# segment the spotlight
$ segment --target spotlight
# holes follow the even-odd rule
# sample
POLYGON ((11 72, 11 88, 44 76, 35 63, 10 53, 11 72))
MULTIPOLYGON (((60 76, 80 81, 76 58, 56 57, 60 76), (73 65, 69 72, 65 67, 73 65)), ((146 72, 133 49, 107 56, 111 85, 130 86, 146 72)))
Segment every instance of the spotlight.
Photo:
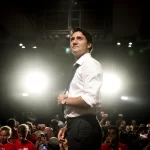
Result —
POLYGON ((121 96, 121 100, 128 100, 128 97, 126 96, 121 96))
POLYGON ((21 44, 20 42, 19 46, 23 46, 22 42, 21 44))
POLYGON ((119 42, 117 42, 117 45, 120 46, 122 44, 119 42))
POLYGON ((48 79, 47 75, 43 72, 36 71, 32 71, 31 73, 30 71, 24 79, 24 85, 26 90, 30 92, 37 93, 43 92, 47 89, 48 85, 48 79))
POLYGON ((70 37, 70 35, 68 34, 65 36, 68 40, 70 37))
POLYGON ((120 90, 121 86, 121 79, 116 75, 112 73, 105 73, 104 76, 104 80, 103 78, 104 82, 103 80, 102 92, 103 92, 108 95, 108 94, 112 94, 115 93, 120 90))
POLYGON ((36 47, 38 46, 33 46, 34 49, 38 48, 36 47))
POLYGON ((22 93, 23 98, 24 97, 27 97, 28 95, 28 93, 22 93))

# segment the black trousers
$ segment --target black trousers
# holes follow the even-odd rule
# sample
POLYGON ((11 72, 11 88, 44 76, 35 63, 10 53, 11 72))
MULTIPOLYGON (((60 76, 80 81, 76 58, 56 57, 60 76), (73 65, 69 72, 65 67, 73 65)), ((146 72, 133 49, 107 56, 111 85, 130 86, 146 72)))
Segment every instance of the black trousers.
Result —
POLYGON ((97 120, 95 115, 83 115, 85 116, 81 116, 73 118, 67 119, 67 133, 66 137, 68 141, 69 149, 70 150, 100 150, 102 138, 102 131, 100 126, 98 120, 97 120))

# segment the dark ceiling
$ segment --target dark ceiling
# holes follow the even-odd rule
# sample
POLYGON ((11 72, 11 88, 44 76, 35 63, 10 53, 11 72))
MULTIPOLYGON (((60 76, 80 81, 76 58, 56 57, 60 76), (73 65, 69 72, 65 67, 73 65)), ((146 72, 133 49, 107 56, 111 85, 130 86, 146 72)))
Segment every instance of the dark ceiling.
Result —
MULTIPOLYGON (((37 1, 31 1, 33 2, 26 1, 6 2, 0 6, 1 8, 1 13, 0 15, 1 23, 0 30, 4 37, 11 36, 17 40, 27 40, 29 39, 35 41, 37 40, 38 36, 44 35, 49 36, 53 30, 59 32, 57 31, 68 31, 71 27, 80 26, 89 30, 107 34, 109 33, 112 34, 113 38, 136 36, 141 39, 145 39, 149 38, 149 31, 150 33, 149 24, 147 18, 149 14, 149 9, 144 1, 138 2, 135 0, 130 1, 128 0, 125 1, 113 0, 100 1, 96 0, 86 0, 88 1, 80 0, 75 1, 73 0, 56 0, 50 1, 44 0, 42 3, 37 1)), ((58 33, 63 34, 63 32, 58 33)))
POLYGON ((5 98, 7 103, 16 98, 12 93, 17 93, 21 92, 20 88, 16 89, 14 87, 16 79, 20 76, 19 67, 28 68, 43 67, 48 70, 52 67, 54 72, 51 74, 55 76, 56 85, 51 89, 55 94, 51 97, 54 98, 58 93, 58 91, 63 90, 67 77, 67 73, 68 69, 74 61, 74 57, 70 54, 65 54, 65 49, 69 44, 69 39, 65 38, 69 30, 73 27, 79 26, 88 30, 92 33, 94 40, 94 47, 93 56, 99 60, 105 70, 116 71, 120 71, 124 73, 124 83, 126 87, 123 93, 137 97, 143 97, 147 104, 150 97, 149 93, 150 81, 149 77, 150 75, 150 23, 148 19, 149 18, 150 10, 145 1, 127 0, 122 1, 118 0, 76 0, 78 1, 70 0, 60 0, 26 1, 22 1, 9 2, 7 1, 1 3, 0 8, 0 59, 0 64, 1 70, 0 79, 1 87, 0 91, 2 104, 0 109, 4 110, 5 106, 5 98), (22 43, 27 47, 24 49, 20 48, 18 43, 22 43), (133 42, 132 48, 128 48, 128 42, 133 42), (117 47, 116 42, 121 41, 121 46, 117 47), (32 48, 35 44, 38 48, 36 49, 32 48))

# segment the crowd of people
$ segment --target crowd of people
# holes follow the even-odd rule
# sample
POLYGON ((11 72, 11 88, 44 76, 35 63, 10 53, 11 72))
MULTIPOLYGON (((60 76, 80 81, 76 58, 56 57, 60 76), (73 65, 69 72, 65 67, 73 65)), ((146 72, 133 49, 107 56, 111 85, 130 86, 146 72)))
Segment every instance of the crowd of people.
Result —
POLYGON ((7 121, 6 125, 0 127, 0 150, 44 150, 62 150, 67 147, 62 147, 66 145, 65 144, 61 145, 58 141, 57 137, 58 135, 59 129, 64 127, 65 125, 62 121, 58 120, 58 116, 56 116, 55 119, 52 119, 48 127, 46 125, 42 123, 37 125, 30 121, 27 121, 23 123, 20 123, 13 118, 9 118, 7 121))
POLYGON ((102 129, 103 133, 103 138, 101 150, 109 150, 113 149, 124 150, 149 150, 150 148, 150 123, 146 124, 137 124, 137 121, 133 119, 130 123, 127 124, 127 122, 124 118, 123 114, 117 114, 117 117, 112 118, 108 116, 109 115, 104 113, 104 112, 101 112, 101 116, 100 125, 102 129))
MULTIPOLYGON (((66 138, 63 142, 58 140, 58 136, 60 129, 64 128, 66 124, 65 122, 60 121, 58 114, 55 118, 51 120, 49 125, 47 125, 43 123, 39 124, 35 124, 34 122, 27 121, 23 123, 19 123, 19 121, 14 119, 15 118, 9 118, 6 125, 0 127, 0 150, 68 150, 68 142, 66 138)), ((150 148, 150 124, 145 125, 143 124, 137 125, 136 120, 132 120, 130 124, 126 124, 126 122, 123 118, 123 114, 118 114, 118 117, 116 121, 116 124, 111 124, 111 119, 110 121, 108 115, 103 112, 101 112, 101 116, 99 122, 99 124, 102 130, 102 142, 101 146, 98 150, 149 150, 150 148)), ((100 141, 101 143, 101 138, 100 141)))
MULTIPOLYGON (((101 116, 99 120, 98 113, 100 113, 102 101, 101 100, 101 88, 103 81, 103 69, 99 61, 95 59, 91 56, 93 49, 93 41, 92 36, 89 32, 81 28, 77 27, 72 29, 70 33, 70 47, 71 51, 75 57, 76 61, 73 66, 73 70, 71 74, 71 78, 69 79, 66 87, 65 92, 58 95, 57 101, 58 105, 62 106, 63 110, 64 117, 67 121, 63 123, 57 118, 51 120, 50 124, 46 126, 45 124, 33 124, 29 121, 24 122, 16 125, 16 121, 13 119, 9 119, 6 126, 2 126, 0 129, 0 150, 49 150, 116 150, 146 150, 150 149, 150 141, 149 126, 141 125, 140 126, 136 125, 136 121, 132 121, 132 125, 127 125, 125 120, 123 120, 123 114, 118 114, 118 119, 109 120, 108 115, 101 111, 101 116)), ((37 119, 31 115, 27 118, 33 121, 37 119)))

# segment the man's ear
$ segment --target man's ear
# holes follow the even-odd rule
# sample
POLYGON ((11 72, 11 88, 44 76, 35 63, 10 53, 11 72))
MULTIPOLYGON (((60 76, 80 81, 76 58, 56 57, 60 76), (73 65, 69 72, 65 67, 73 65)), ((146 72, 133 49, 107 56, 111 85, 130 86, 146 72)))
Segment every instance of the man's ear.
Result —
POLYGON ((92 44, 90 43, 88 43, 88 48, 91 48, 92 46, 92 44))

